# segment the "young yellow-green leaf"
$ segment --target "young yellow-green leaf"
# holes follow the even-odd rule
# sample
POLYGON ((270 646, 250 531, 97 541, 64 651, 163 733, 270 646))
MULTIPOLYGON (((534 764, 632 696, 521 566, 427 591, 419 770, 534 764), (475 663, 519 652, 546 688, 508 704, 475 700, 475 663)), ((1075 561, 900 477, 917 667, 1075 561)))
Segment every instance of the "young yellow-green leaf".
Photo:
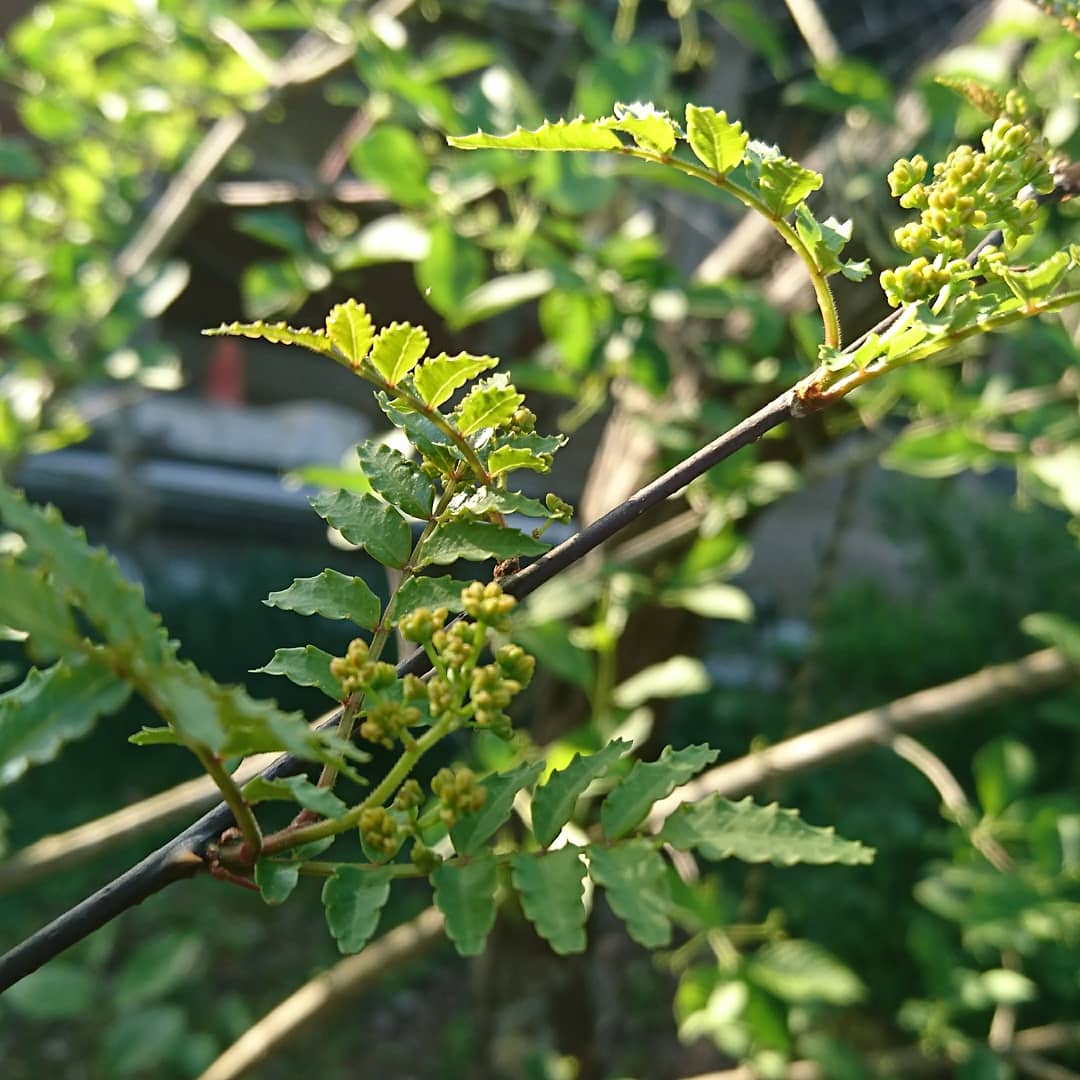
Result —
POLYGON ((1006 99, 989 85, 970 77, 939 75, 934 77, 934 81, 956 93, 974 107, 995 120, 1006 112, 1006 99))
POLYGON ((410 324, 393 322, 379 333, 371 350, 371 363, 391 386, 396 386, 416 365, 428 347, 429 337, 424 329, 410 324))
POLYGON ((240 336, 275 343, 302 347, 325 356, 333 356, 333 344, 322 329, 294 328, 283 322, 268 324, 262 321, 250 323, 233 322, 201 331, 206 336, 240 336))
POLYGON ((366 869, 359 866, 340 866, 333 877, 327 879, 321 892, 328 926, 342 953, 349 954, 360 951, 376 930, 382 910, 389 896, 391 877, 389 868, 366 869))
POLYGON ((873 862, 874 850, 858 842, 845 840, 835 835, 835 829, 810 826, 801 820, 795 810, 782 809, 776 803, 766 806, 756 805, 749 796, 738 802, 730 802, 717 796, 698 803, 681 805, 665 822, 660 837, 679 850, 695 849, 707 858, 718 860, 731 857, 747 862, 770 862, 781 867, 800 863, 857 865, 873 862))
POLYGON ((638 147, 664 157, 670 155, 676 145, 677 127, 667 112, 658 110, 650 103, 635 102, 628 105, 617 102, 614 107, 615 116, 597 122, 610 130, 625 132, 630 135, 638 147))
POLYGON ((503 473, 517 470, 523 468, 538 472, 545 473, 550 471, 550 464, 529 449, 505 446, 492 449, 488 457, 487 466, 490 475, 494 477, 503 473))
POLYGON ((654 698, 673 698, 693 695, 705 691, 710 685, 708 673, 703 663, 696 658, 685 656, 674 656, 639 671, 618 685, 612 692, 612 701, 617 707, 632 710, 654 698))
POLYGON ((608 849, 596 844, 589 848, 589 872, 592 879, 604 888, 611 908, 626 924, 631 937, 647 948, 654 949, 669 945, 672 938, 672 927, 669 915, 671 905, 670 892, 664 860, 648 840, 630 840, 608 849))
POLYGON ((449 144, 458 149, 510 149, 534 151, 592 151, 619 150, 623 144, 605 125, 603 121, 588 121, 581 117, 568 121, 564 119, 553 123, 547 122, 536 130, 525 130, 519 126, 514 132, 501 136, 490 135, 479 131, 473 135, 448 137, 449 144))
POLYGON ((427 519, 431 514, 435 493, 433 483, 416 464, 388 445, 365 441, 357 446, 357 453, 363 470, 375 491, 389 503, 416 518, 427 519))
POLYGON ((543 762, 521 764, 509 772, 486 777, 482 783, 488 794, 483 806, 478 810, 464 815, 451 829, 451 837, 456 851, 463 855, 474 855, 496 831, 509 819, 514 799, 518 791, 532 784, 543 770, 543 762))
POLYGON ((264 902, 270 905, 277 905, 283 903, 293 891, 298 883, 300 874, 299 864, 282 862, 261 857, 256 863, 254 870, 254 879, 264 902))
POLYGON ((330 671, 330 664, 334 658, 328 653, 312 645, 300 647, 276 649, 272 660, 262 667, 251 669, 252 673, 261 673, 284 676, 297 685, 316 687, 333 700, 339 702, 343 699, 341 683, 330 671))
POLYGON ((435 904, 446 918, 446 932, 461 956, 478 956, 483 950, 486 938, 494 924, 496 912, 495 895, 497 880, 497 863, 489 851, 468 860, 455 859, 442 864, 431 875, 435 904))
POLYGON ((812 192, 821 187, 823 180, 821 174, 802 166, 781 154, 777 148, 752 139, 747 143, 746 150, 747 175, 756 193, 775 218, 785 217, 812 192))
POLYGON ((686 129, 688 142, 696 156, 717 176, 725 175, 742 162, 749 137, 742 129, 741 122, 729 122, 725 112, 689 104, 686 109, 686 129))
POLYGON ((419 607, 427 607, 433 609, 444 607, 451 611, 463 611, 461 594, 467 582, 456 580, 448 575, 437 577, 418 575, 406 579, 396 593, 388 611, 388 620, 393 626, 405 615, 419 607))
POLYGON ((463 352, 453 356, 443 353, 427 360, 414 372, 413 383, 422 400, 428 406, 437 407, 449 399, 455 391, 482 372, 498 366, 498 359, 490 356, 476 356, 463 352))
POLYGON ((396 510, 369 494, 356 495, 342 489, 334 494, 322 494, 311 498, 311 504, 319 515, 342 534, 349 542, 363 547, 372 557, 385 566, 400 567, 407 561, 412 549, 412 535, 408 523, 396 510))
POLYGON ((88 734, 100 716, 115 712, 125 704, 131 689, 102 663, 103 657, 95 656, 70 660, 60 660, 44 671, 31 668, 22 683, 0 695, 0 786, 13 782, 31 766, 53 760, 65 744, 88 734))
POLYGON ((715 760, 719 752, 702 744, 675 750, 667 746, 655 762, 636 761, 630 771, 606 797, 601 808, 601 821, 604 833, 610 840, 625 836, 644 819, 653 803, 669 795, 675 787, 689 780, 700 770, 715 760))
POLYGON ((549 549, 549 545, 526 534, 513 529, 486 522, 451 521, 436 527, 420 547, 415 565, 419 568, 431 564, 448 565, 460 559, 481 562, 491 559, 503 560, 519 555, 538 555, 549 549))
POLYGON ((137 746, 164 745, 182 745, 182 740, 177 732, 172 727, 148 727, 144 725, 140 731, 129 736, 127 741, 137 746))
POLYGON ((585 923, 587 913, 583 900, 583 888, 586 869, 579 848, 570 845, 545 854, 519 853, 513 857, 512 881, 519 894, 524 912, 541 937, 548 941, 555 952, 563 955, 583 952, 586 944, 585 923))
POLYGON ((496 375, 473 388, 460 404, 455 416, 456 425, 462 435, 469 435, 485 428, 496 428, 506 424, 513 416, 518 407, 524 402, 525 397, 509 384, 508 377, 496 375))
POLYGON ((633 745, 625 740, 614 740, 597 752, 585 755, 577 753, 565 768, 552 773, 543 785, 538 787, 534 795, 532 809, 533 832, 538 843, 545 847, 554 840, 563 826, 571 819, 578 799, 594 780, 606 774, 611 765, 633 745))
POLYGON ((1055 253, 1037 265, 1026 270, 1020 270, 1004 267, 1000 271, 1000 275, 1014 296, 1026 305, 1043 300, 1049 297, 1067 272, 1075 265, 1069 251, 1063 250, 1055 253))
POLYGON ((364 305, 352 299, 333 307, 326 318, 326 335, 352 368, 359 368, 371 347, 374 331, 371 317, 364 305))
POLYGON ((329 619, 346 619, 363 628, 371 629, 377 624, 381 610, 379 599, 362 578, 349 576, 329 568, 314 577, 295 579, 287 589, 273 592, 263 601, 265 605, 306 615, 318 614, 329 619))
POLYGON ((787 1003, 820 1002, 842 1007, 856 1004, 866 997, 866 987, 854 972, 819 944, 810 941, 787 939, 768 943, 752 954, 746 969, 747 978, 787 1003))
POLYGON ((247 802, 253 805, 263 801, 292 801, 304 808, 328 818, 339 819, 347 810, 346 804, 329 789, 315 784, 304 774, 272 779, 257 775, 243 787, 242 794, 247 802))

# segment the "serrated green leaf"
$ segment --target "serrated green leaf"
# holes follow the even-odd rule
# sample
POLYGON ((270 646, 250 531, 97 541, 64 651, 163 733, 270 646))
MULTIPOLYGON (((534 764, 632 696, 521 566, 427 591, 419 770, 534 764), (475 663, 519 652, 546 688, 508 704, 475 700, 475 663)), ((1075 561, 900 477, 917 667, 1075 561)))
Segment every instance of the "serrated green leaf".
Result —
POLYGON ((412 535, 408 523, 395 509, 369 494, 354 494, 341 489, 336 494, 322 494, 311 498, 311 504, 319 515, 342 534, 349 542, 362 547, 376 560, 386 566, 401 567, 408 559, 412 549, 412 535))
POLYGON ((679 850, 695 849, 710 859, 736 858, 746 862, 770 862, 776 865, 788 866, 800 863, 860 865, 873 862, 874 850, 858 842, 845 840, 835 835, 834 829, 811 826, 802 821, 795 810, 782 809, 776 804, 758 806, 749 796, 738 802, 730 802, 717 796, 695 804, 684 804, 667 819, 659 836, 679 850))
POLYGON ((686 107, 686 129, 688 142, 696 156, 717 176, 725 175, 742 162, 749 136, 742 130, 741 122, 729 122, 724 111, 719 112, 707 107, 699 107, 691 104, 686 107))
POLYGON ((257 775, 242 788, 244 800, 253 805, 263 801, 294 801, 302 807, 328 818, 339 819, 347 810, 346 804, 328 788, 316 786, 306 775, 297 775, 272 779, 257 775))
POLYGON ((532 807, 533 832, 539 845, 546 847, 554 840, 564 825, 571 819, 579 797, 594 780, 606 774, 611 765, 633 745, 629 742, 616 739, 595 753, 585 755, 577 753, 565 768, 552 773, 543 785, 535 791, 532 807))
POLYGON ((427 360, 416 369, 413 375, 413 384, 424 403, 432 407, 437 407, 449 399, 455 391, 482 372, 495 367, 499 363, 498 359, 490 356, 476 356, 463 352, 453 356, 443 353, 427 360))
POLYGON ((543 770, 543 762, 521 764, 509 772, 486 777, 481 783, 487 792, 485 803, 479 810, 464 815, 451 829, 451 837, 456 851, 463 855, 474 855, 494 833, 509 819, 514 799, 518 791, 531 785, 543 770))
POLYGON ((415 565, 419 568, 431 564, 448 565, 460 559, 481 562, 491 559, 503 560, 519 555, 537 555, 547 551, 550 545, 514 529, 486 522, 450 521, 437 527, 421 545, 415 565))
POLYGON ((475 956, 482 952, 486 938, 494 924, 496 912, 495 893, 497 882, 497 864, 490 851, 468 860, 455 859, 442 864, 431 875, 435 903, 446 919, 446 932, 461 956, 475 956))
POLYGON ((583 899, 583 889, 586 870, 579 848, 570 845, 545 854, 519 853, 513 857, 512 879, 521 899, 522 909, 541 937, 548 941, 555 952, 563 955, 583 952, 586 944, 585 923, 587 914, 583 899))
POLYGON ((710 684, 708 673, 700 660, 687 656, 674 656, 642 670, 627 679, 616 687, 612 694, 613 704, 624 709, 634 709, 653 698, 667 698, 687 696, 703 692, 710 684))
POLYGON ((768 943, 752 955, 747 966, 747 978, 788 1003, 823 1002, 838 1006, 854 1005, 865 998, 866 988, 855 973, 824 948, 814 942, 790 939, 768 943))
POLYGON ((516 513, 535 518, 549 518, 553 516, 546 506, 538 500, 529 497, 517 492, 506 491, 492 487, 483 487, 464 502, 462 508, 475 516, 484 516, 492 512, 507 514, 516 513))
POLYGON ((375 395, 380 407, 393 424, 405 432, 411 444, 444 472, 451 472, 462 459, 461 452, 448 434, 439 428, 428 418, 407 408, 407 404, 397 399, 392 403, 381 389, 375 395))
POLYGON ((550 471, 550 465, 537 456, 533 451, 527 449, 504 446, 493 449, 488 456, 487 464, 488 472, 492 477, 508 472, 523 468, 536 472, 545 473, 550 471))
POLYGON ((436 577, 417 575, 407 579, 397 591, 388 611, 388 620, 393 626, 403 616, 419 607, 428 607, 432 609, 443 607, 455 612, 463 610, 461 594, 467 583, 456 580, 447 575, 436 577))
POLYGON ((389 868, 364 869, 358 866, 342 866, 323 884, 322 897, 328 926, 342 953, 349 954, 360 951, 376 930, 382 910, 389 896, 392 873, 389 868))
POLYGON ((350 298, 343 303, 333 306, 326 319, 326 336, 340 352, 351 367, 359 368, 371 348, 374 330, 371 317, 364 305, 350 298))
POLYGON ((1026 270, 1019 270, 1006 267, 1001 268, 999 274, 1015 297, 1025 304, 1035 303, 1047 299, 1074 264, 1069 251, 1058 251, 1037 265, 1026 270))
POLYGON ((44 672, 31 668, 22 683, 0 695, 0 786, 13 782, 31 766, 53 760, 65 744, 88 734, 100 716, 115 712, 125 704, 131 689, 103 664, 100 656, 58 661, 44 672))
POLYGON ((372 629, 378 622, 381 610, 380 601, 363 579, 346 575, 332 569, 327 569, 314 577, 295 579, 287 589, 273 592, 263 601, 265 605, 306 615, 317 614, 329 619, 346 619, 363 628, 372 629))
MULTIPOLYGON (((819 270, 827 276, 844 270, 845 275, 859 272, 858 264, 841 262, 839 255, 851 238, 852 224, 850 220, 842 222, 832 216, 819 223, 804 202, 795 207, 796 230, 810 252, 819 270)), ((867 264, 866 273, 870 272, 867 264)))
POLYGON ((426 519, 430 517, 434 501, 435 490, 431 480, 423 473, 417 465, 395 449, 387 445, 365 442, 357 445, 357 452, 363 471, 370 481, 374 490, 392 505, 417 518, 426 519))
POLYGON ((510 149, 534 151, 597 151, 621 149, 622 143, 607 127, 603 121, 587 121, 583 116, 569 121, 563 119, 553 123, 548 121, 536 130, 526 130, 519 126, 510 134, 497 136, 480 132, 467 136, 448 136, 448 143, 458 149, 510 149))
POLYGON ((283 903, 296 888, 300 875, 299 863, 285 863, 271 859, 261 858, 255 863, 254 878, 263 901, 271 906, 283 903))
POLYGON ((672 938, 672 927, 669 915, 671 900, 664 860, 646 839, 627 841, 611 848, 594 845, 589 848, 589 873, 593 880, 604 888, 611 908, 626 924, 631 937, 647 948, 654 949, 669 945, 672 938))
POLYGON ((169 727, 148 727, 144 726, 140 731, 128 736, 128 742, 138 746, 159 745, 182 745, 182 740, 176 731, 169 727))
POLYGON ((375 341, 371 351, 371 363, 391 386, 396 386, 416 365, 428 347, 429 337, 423 328, 404 323, 393 322, 381 331, 375 341))
POLYGON ((664 157, 670 155, 676 144, 677 128, 668 112, 658 110, 650 103, 635 102, 628 105, 616 103, 614 107, 615 116, 597 122, 609 130, 625 132, 631 136, 638 147, 664 157))
POLYGON ((297 685, 317 687, 334 701, 339 702, 344 698, 340 682, 329 670, 334 656, 312 645, 300 647, 276 649, 272 659, 264 667, 251 669, 252 673, 284 676, 297 685))
POLYGON ((601 822, 605 836, 612 840, 624 836, 643 821, 653 803, 669 795, 674 788, 690 779, 718 756, 719 751, 702 744, 675 750, 667 746, 655 762, 636 761, 630 771, 606 797, 601 808, 601 822))
POLYGON ((455 414, 456 427, 464 435, 469 435, 485 428, 496 428, 506 424, 526 398, 508 383, 508 375, 494 377, 474 387, 464 399, 455 414))
POLYGON ((777 148, 751 139, 746 146, 746 173, 756 193, 775 218, 783 218, 812 192, 821 187, 823 179, 820 173, 809 170, 781 154, 777 148))
POLYGON ((293 328, 283 322, 268 324, 260 320, 252 323, 233 322, 201 331, 206 336, 240 336, 275 343, 302 347, 323 355, 333 356, 333 344, 322 329, 314 330, 310 328, 293 328))
POLYGON ((42 659, 52 659, 78 646, 82 638, 64 599, 63 591, 55 587, 40 570, 20 565, 12 556, 0 557, 0 624, 29 634, 29 643, 34 655, 42 659))

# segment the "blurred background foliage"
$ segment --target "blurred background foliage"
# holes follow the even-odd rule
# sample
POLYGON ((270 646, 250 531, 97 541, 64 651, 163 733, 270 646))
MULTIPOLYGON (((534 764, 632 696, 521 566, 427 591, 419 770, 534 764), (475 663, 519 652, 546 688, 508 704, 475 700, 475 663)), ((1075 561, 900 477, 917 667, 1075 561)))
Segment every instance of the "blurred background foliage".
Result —
MULTIPOLYGON (((553 482, 586 523, 807 372, 821 340, 809 287, 766 228, 687 180, 627 162, 448 150, 443 136, 608 112, 616 100, 711 104, 827 177, 814 212, 855 218, 853 255, 891 266, 896 215, 883 179, 895 158, 919 151, 932 161, 985 127, 985 116, 937 78, 1021 91, 1051 144, 1071 161, 1080 149, 1078 39, 1030 3, 669 0, 667 4, 526 0, 61 0, 0 11, 0 469, 111 545, 192 657, 212 673, 317 713, 316 698, 245 675, 279 646, 309 639, 294 617, 257 606, 267 591, 328 565, 377 578, 358 553, 328 546, 296 486, 358 484, 352 438, 310 439, 344 411, 372 429, 378 415, 345 372, 253 343, 207 346, 198 329, 241 316, 307 322, 347 295, 363 299, 379 324, 407 318, 430 328, 434 348, 501 355, 546 425, 574 433, 553 482), (162 487, 166 465, 188 469, 180 489, 162 487)), ((1080 695, 1073 689, 1002 705, 933 731, 923 740, 968 796, 966 813, 945 812, 927 777, 884 748, 765 791, 879 850, 873 868, 701 868, 673 879, 683 932, 674 950, 647 955, 600 909, 586 957, 553 960, 514 911, 506 911, 483 959, 470 967, 440 949, 284 1049, 258 1075, 379 1073, 396 1077, 683 1077, 744 1062, 766 1078, 808 1058, 830 1079, 937 1073, 973 1080, 1040 1074, 1011 1048, 1012 1033, 1080 1016, 1080 695)), ((1041 637, 1076 650, 1080 436, 1077 312, 900 372, 723 463, 595 562, 533 596, 518 629, 543 671, 518 722, 557 758, 622 732, 647 754, 666 743, 711 742, 728 759, 853 712, 1024 654, 1041 637)), ((0 1052, 6 1077, 194 1077, 268 1008, 334 959, 317 902, 265 911, 250 896, 201 880, 160 894, 0 1000, 0 1052)), ((134 709, 0 793, 13 850, 191 776, 183 756, 135 749, 122 740, 146 719, 134 709)), ((0 898, 6 946, 144 852, 153 835, 0 898)), ((874 279, 837 286, 849 337, 885 313, 874 279)), ((1078 236, 1073 203, 1047 209, 1032 261, 1078 236)), ((1080 1070, 1076 1030, 1062 1027, 1057 1067, 1080 1070)), ((15 684, 26 665, 15 644, 3 644, 0 675, 15 684)), ((323 621, 318 646, 341 650, 341 629, 323 621)), ((423 900, 403 892, 394 919, 406 919, 423 900)))

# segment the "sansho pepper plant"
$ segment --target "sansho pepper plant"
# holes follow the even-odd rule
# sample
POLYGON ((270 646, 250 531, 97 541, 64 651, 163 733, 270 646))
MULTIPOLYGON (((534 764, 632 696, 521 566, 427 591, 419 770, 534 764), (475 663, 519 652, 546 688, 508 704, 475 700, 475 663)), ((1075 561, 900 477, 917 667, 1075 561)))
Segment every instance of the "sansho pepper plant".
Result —
POLYGON ((428 334, 404 322, 376 329, 365 307, 352 299, 333 308, 321 329, 238 322, 207 331, 293 345, 340 364, 371 384, 385 416, 406 438, 412 455, 373 441, 357 447, 368 490, 319 494, 311 504, 327 523, 389 570, 394 587, 385 605, 362 580, 329 569, 269 595, 271 607, 351 622, 358 634, 340 658, 310 646, 279 648, 261 671, 321 689, 339 707, 323 727, 212 679, 189 662, 113 561, 48 509, 36 509, 9 487, 0 488, 0 520, 22 540, 0 555, 0 622, 23 634, 36 667, 0 700, 7 780, 45 760, 137 691, 165 721, 132 737, 137 744, 180 744, 193 752, 222 792, 224 804, 115 883, 0 960, 0 985, 5 987, 148 893, 199 870, 257 890, 268 904, 284 902, 304 874, 326 879, 321 893, 329 929, 343 952, 356 952, 373 936, 395 878, 427 878, 454 945, 464 956, 482 952, 502 895, 512 890, 539 934, 559 953, 582 952, 593 882, 637 942, 657 949, 673 939, 665 847, 713 858, 777 863, 867 863, 873 849, 802 822, 795 811, 710 796, 657 820, 652 807, 717 759, 719 751, 700 744, 665 750, 653 761, 633 760, 632 745, 618 738, 553 770, 511 717, 512 703, 533 677, 534 660, 515 640, 515 602, 715 463, 785 420, 831 405, 877 376, 940 353, 959 342, 1077 302, 1076 245, 1027 266, 1021 251, 1039 223, 1039 203, 1060 193, 1059 168, 1011 98, 976 147, 961 146, 934 167, 920 157, 898 162, 888 178, 892 194, 919 216, 895 232, 908 263, 882 272, 880 283, 895 314, 845 346, 829 277, 868 278, 869 265, 844 258, 851 223, 817 219, 806 202, 822 177, 754 139, 721 111, 690 105, 683 123, 647 104, 619 105, 608 118, 547 123, 537 130, 450 138, 458 148, 618 154, 690 175, 764 216, 801 260, 817 297, 823 332, 818 366, 774 402, 554 549, 543 539, 551 523, 569 521, 571 508, 554 493, 538 499, 516 488, 521 473, 546 474, 564 437, 541 434, 523 396, 490 356, 428 354, 428 334), (483 776, 461 763, 439 769, 425 790, 414 774, 422 758, 445 741, 463 763, 478 732, 508 741, 515 765, 483 776), (267 750, 288 755, 268 771, 239 787, 230 763, 267 750), (292 821, 269 831, 261 805, 272 800, 294 804, 292 821), (469 580, 444 571, 458 564, 494 563, 489 580, 469 580), (335 840, 359 834, 361 858, 337 854, 335 840), (395 637, 414 649, 395 666, 384 658, 395 637))

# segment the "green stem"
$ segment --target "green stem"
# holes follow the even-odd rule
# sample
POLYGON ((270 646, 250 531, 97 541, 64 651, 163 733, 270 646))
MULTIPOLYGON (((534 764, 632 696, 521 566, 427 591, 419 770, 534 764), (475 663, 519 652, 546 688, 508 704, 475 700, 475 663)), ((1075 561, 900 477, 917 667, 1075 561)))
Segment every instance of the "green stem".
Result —
MULTIPOLYGON (((388 870, 393 878, 425 877, 425 873, 419 868, 413 865, 405 863, 395 864, 368 864, 342 863, 326 861, 309 861, 301 864, 299 870, 301 874, 326 878, 334 876, 340 867, 358 867, 374 870, 379 869, 388 870)), ((285 866, 291 865, 287 860, 274 860, 285 866)))
POLYGON ((232 812, 237 825, 243 837, 245 846, 244 859, 249 865, 257 859, 262 851, 263 839, 259 825, 252 809, 244 799, 239 788, 218 757, 207 748, 197 743, 187 744, 219 789, 225 802, 232 812))
POLYGON ((834 298, 826 277, 821 271, 812 254, 794 228, 783 218, 776 217, 756 195, 701 166, 674 157, 657 154, 638 147, 625 147, 621 153, 646 161, 672 167, 686 174, 702 180, 727 193, 767 220, 803 263, 813 286, 824 328, 825 344, 834 348, 840 348, 841 336, 839 318, 834 298))

